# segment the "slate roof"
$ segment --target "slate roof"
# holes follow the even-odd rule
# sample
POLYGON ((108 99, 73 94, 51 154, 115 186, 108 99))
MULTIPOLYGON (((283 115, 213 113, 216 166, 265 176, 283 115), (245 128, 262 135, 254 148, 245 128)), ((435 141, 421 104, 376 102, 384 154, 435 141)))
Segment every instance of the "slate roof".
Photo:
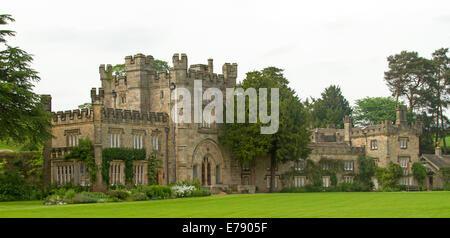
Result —
POLYGON ((440 169, 446 167, 450 167, 450 155, 444 155, 438 156, 434 154, 424 154, 421 156, 436 166, 440 169))

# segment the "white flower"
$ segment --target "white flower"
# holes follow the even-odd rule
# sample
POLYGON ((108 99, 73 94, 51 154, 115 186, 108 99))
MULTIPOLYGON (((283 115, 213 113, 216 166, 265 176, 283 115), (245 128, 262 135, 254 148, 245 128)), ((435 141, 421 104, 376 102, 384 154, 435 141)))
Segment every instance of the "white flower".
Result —
POLYGON ((196 186, 186 185, 178 186, 180 185, 176 185, 172 187, 172 189, 178 198, 179 197, 183 197, 190 196, 193 190, 194 192, 196 186))

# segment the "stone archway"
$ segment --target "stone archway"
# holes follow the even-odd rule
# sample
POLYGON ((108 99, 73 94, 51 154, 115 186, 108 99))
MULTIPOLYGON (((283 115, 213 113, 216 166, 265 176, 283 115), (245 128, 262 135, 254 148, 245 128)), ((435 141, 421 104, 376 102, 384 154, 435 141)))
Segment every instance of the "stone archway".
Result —
POLYGON ((221 150, 218 145, 214 140, 210 139, 205 139, 198 144, 194 150, 191 163, 193 169, 192 173, 192 177, 200 180, 203 186, 215 185, 217 181, 222 181, 222 177, 224 165, 223 158, 221 150))

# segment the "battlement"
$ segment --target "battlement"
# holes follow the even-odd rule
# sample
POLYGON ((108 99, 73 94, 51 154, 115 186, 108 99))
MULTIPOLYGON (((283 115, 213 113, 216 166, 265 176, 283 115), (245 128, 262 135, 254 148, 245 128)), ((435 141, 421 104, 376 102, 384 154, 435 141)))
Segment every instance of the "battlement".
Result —
POLYGON ((164 112, 142 112, 134 110, 125 110, 109 108, 101 108, 101 120, 107 122, 119 123, 121 122, 139 124, 156 124, 161 123, 163 124, 168 122, 168 114, 164 112))
POLYGON ((125 67, 127 72, 132 71, 142 70, 153 71, 154 69, 154 60, 153 56, 149 55, 146 56, 140 53, 137 54, 133 56, 126 56, 125 59, 125 67))
POLYGON ((203 72, 207 72, 209 73, 208 69, 208 65, 202 64, 194 64, 196 65, 191 65, 190 68, 190 70, 193 70, 203 72))
POLYGON ((225 78, 237 78, 237 64, 235 63, 231 64, 229 63, 225 63, 222 68, 222 72, 225 78))
POLYGON ((400 133, 400 131, 402 131, 406 130, 413 134, 418 135, 422 134, 422 128, 420 124, 412 123, 414 124, 408 125, 396 125, 392 122, 388 120, 384 120, 381 124, 376 125, 372 125, 362 129, 357 127, 351 129, 351 137, 356 137, 386 135, 392 135, 400 133))
POLYGON ((105 93, 103 88, 99 88, 97 93, 97 89, 96 88, 92 88, 91 91, 91 100, 92 104, 103 104, 104 97, 105 93))
POLYGON ((348 146, 347 144, 343 143, 310 143, 308 147, 312 148, 312 154, 318 154, 345 155, 351 154, 352 155, 361 155, 365 153, 365 147, 358 147, 348 146))
MULTIPOLYGON (((107 64, 105 67, 105 64, 100 64, 99 69, 100 78, 101 80, 105 80, 108 79, 108 73, 109 75, 112 71, 112 66, 111 64, 107 64)), ((109 76, 111 76, 110 74, 109 76)))
POLYGON ((183 53, 181 55, 181 59, 180 56, 178 53, 175 53, 172 58, 173 68, 176 70, 187 70, 188 66, 188 64, 187 55, 183 53))
POLYGON ((52 124, 54 125, 69 124, 73 124, 85 122, 91 122, 92 120, 92 110, 90 110, 86 108, 82 109, 68 110, 64 111, 52 112, 52 119, 53 117, 52 124))
POLYGON ((168 81, 170 77, 168 72, 165 70, 161 70, 157 71, 155 80, 166 80, 168 81))
POLYGON ((127 85, 127 77, 125 76, 115 76, 114 81, 116 87, 118 86, 125 85, 123 86, 127 85))

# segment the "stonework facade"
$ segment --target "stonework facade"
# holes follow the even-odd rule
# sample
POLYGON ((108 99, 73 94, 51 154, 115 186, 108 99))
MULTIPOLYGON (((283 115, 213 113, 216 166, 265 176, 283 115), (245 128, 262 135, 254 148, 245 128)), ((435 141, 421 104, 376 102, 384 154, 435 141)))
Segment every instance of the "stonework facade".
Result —
MULTIPOLYGON (((100 168, 102 160, 102 149, 111 147, 134 148, 144 148, 148 155, 154 150, 162 162, 157 174, 157 184, 169 184, 176 181, 199 179, 204 186, 216 191, 231 189, 240 192, 268 191, 270 176, 270 162, 268 158, 257 158, 249 164, 242 164, 239 160, 232 158, 231 152, 219 144, 218 137, 220 130, 220 124, 189 123, 173 123, 170 117, 173 104, 171 97, 171 87, 187 88, 194 96, 194 80, 201 80, 203 89, 212 87, 219 88, 225 96, 225 89, 236 86, 237 64, 224 63, 221 74, 214 73, 213 59, 209 59, 207 64, 198 64, 189 66, 186 54, 174 54, 172 61, 173 67, 168 71, 155 71, 153 56, 138 55, 125 57, 126 76, 111 77, 111 65, 100 65, 99 70, 102 88, 91 90, 92 108, 54 113, 52 132, 55 137, 44 145, 44 180, 46 184, 57 183, 90 184, 86 167, 83 163, 73 160, 63 160, 63 155, 77 145, 79 139, 89 138, 93 143, 96 164, 100 168)), ((352 126, 351 117, 344 118, 345 125, 344 129, 336 129, 332 127, 312 129, 311 142, 312 154, 307 158, 317 163, 322 158, 345 160, 346 172, 352 174, 358 172, 357 159, 361 154, 375 157, 379 166, 386 167, 391 162, 401 164, 405 170, 405 183, 415 183, 410 178, 412 163, 419 161, 419 143, 420 127, 415 125, 407 126, 405 107, 398 107, 396 124, 389 121, 363 129, 352 126)), ((110 175, 110 184, 123 184, 125 164, 119 160, 111 162, 110 175)), ((147 161, 135 161, 133 167, 135 184, 148 184, 147 161)), ((276 173, 276 191, 282 188, 281 177, 285 172, 302 162, 279 164, 276 173)), ((95 191, 105 190, 107 186, 103 181, 99 168, 96 182, 92 185, 95 191)), ((303 186, 309 182, 307 178, 296 178, 290 182, 296 186, 303 186)), ((338 177, 339 182, 351 182, 351 178, 345 172, 338 177)))

